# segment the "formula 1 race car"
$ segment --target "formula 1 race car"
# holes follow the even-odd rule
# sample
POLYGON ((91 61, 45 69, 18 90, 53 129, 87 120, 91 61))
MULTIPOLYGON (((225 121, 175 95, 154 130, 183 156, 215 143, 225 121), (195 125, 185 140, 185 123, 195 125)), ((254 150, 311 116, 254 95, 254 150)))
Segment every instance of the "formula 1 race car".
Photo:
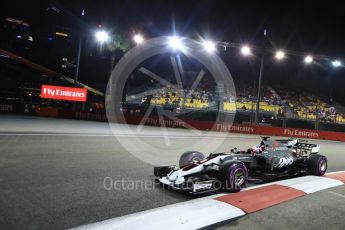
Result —
POLYGON ((288 176, 303 175, 307 174, 320 176, 324 175, 327 169, 327 158, 319 154, 320 146, 303 140, 292 139, 280 140, 272 140, 268 137, 262 137, 260 144, 244 151, 240 151, 236 148, 231 149, 230 152, 218 153, 212 153, 205 157, 202 153, 195 151, 189 151, 182 154, 179 161, 179 166, 164 166, 154 167, 154 176, 161 184, 166 185, 173 189, 195 194, 214 191, 224 189, 231 192, 236 192, 241 190, 246 184, 247 180, 260 181, 265 181, 288 176))

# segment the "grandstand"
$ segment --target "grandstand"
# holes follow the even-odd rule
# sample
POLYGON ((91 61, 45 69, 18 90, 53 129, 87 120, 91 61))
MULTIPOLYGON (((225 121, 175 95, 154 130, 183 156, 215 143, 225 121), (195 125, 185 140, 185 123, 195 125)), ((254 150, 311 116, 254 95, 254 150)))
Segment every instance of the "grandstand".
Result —
MULTIPOLYGON (((203 89, 198 88, 192 92, 187 90, 180 91, 176 91, 176 89, 169 87, 163 87, 149 92, 153 94, 149 103, 153 105, 162 106, 173 106, 177 108, 182 108, 207 109, 214 108, 214 105, 216 105, 216 99, 213 92, 209 90, 203 89)), ((247 91, 240 91, 243 89, 240 87, 236 87, 241 93, 237 91, 237 98, 230 98, 226 96, 224 98, 224 105, 223 110, 230 112, 235 112, 239 110, 247 111, 255 109, 256 98, 247 93, 247 91)), ((280 110, 282 110, 282 102, 276 98, 272 96, 272 93, 266 87, 264 90, 264 95, 260 104, 260 109, 266 112, 279 113, 280 110)), ((144 92, 136 95, 132 95, 127 98, 138 98, 142 95, 141 100, 142 103, 147 102, 148 95, 144 92)), ((249 90, 251 88, 246 88, 249 90)))
MULTIPOLYGON (((324 122, 330 122, 345 123, 345 115, 337 112, 334 106, 326 102, 311 92, 295 89, 286 89, 279 87, 263 86, 263 95, 260 102, 260 111, 274 117, 284 117, 294 119, 311 120, 315 121, 317 119, 324 122)), ((139 103, 144 103, 159 106, 173 108, 177 110, 185 109, 206 110, 211 110, 216 108, 215 106, 217 103, 213 92, 204 88, 199 88, 192 92, 187 90, 179 91, 172 87, 163 87, 150 91, 150 97, 145 92, 137 95, 129 96, 133 98, 140 98, 139 103)), ((237 98, 229 98, 225 96, 223 108, 225 112, 235 113, 236 112, 240 113, 253 112, 256 108, 256 103, 255 90, 251 87, 241 82, 236 85, 236 90, 237 98)))

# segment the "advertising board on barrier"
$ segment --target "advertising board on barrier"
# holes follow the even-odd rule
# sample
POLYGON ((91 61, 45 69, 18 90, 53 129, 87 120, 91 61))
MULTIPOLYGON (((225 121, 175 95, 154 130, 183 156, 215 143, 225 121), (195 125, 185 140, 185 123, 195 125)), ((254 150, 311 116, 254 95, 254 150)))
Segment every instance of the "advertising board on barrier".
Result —
POLYGON ((62 100, 73 101, 85 102, 87 99, 87 89, 83 88, 67 87, 58 86, 50 85, 42 85, 41 88, 41 98, 50 99, 62 100))
MULTIPOLYGON (((216 131, 237 133, 248 134, 263 135, 272 136, 281 136, 290 137, 305 138, 320 139, 340 141, 345 141, 345 133, 328 131, 311 130, 295 128, 285 128, 277 127, 246 124, 237 124, 215 123, 210 121, 182 120, 178 122, 174 121, 167 121, 163 119, 155 118, 151 117, 145 121, 143 125, 159 126, 163 125, 167 127, 173 127, 184 128, 193 127, 200 130, 211 130, 216 131)), ((142 117, 138 116, 134 116, 126 115, 126 122, 129 124, 137 124, 141 123, 142 117)))
POLYGON ((234 124, 216 124, 216 131, 233 132, 246 133, 250 134, 254 133, 254 128, 250 125, 239 125, 241 126, 234 124))
POLYGON ((317 131, 309 130, 290 129, 284 129, 283 133, 285 137, 286 136, 291 136, 291 137, 295 136, 309 138, 317 138, 319 137, 319 133, 317 131))
MULTIPOLYGON (((188 128, 192 127, 201 130, 211 130, 216 131, 249 134, 272 136, 279 136, 303 138, 322 139, 326 140, 343 141, 345 142, 345 133, 343 132, 322 131, 293 128, 285 128, 245 124, 234 124, 216 123, 208 121, 185 120, 175 121, 167 120, 151 117, 142 123, 143 117, 139 116, 126 115, 125 123, 136 125, 140 124, 152 126, 161 126, 179 128, 188 128)), ((71 111, 63 111, 51 108, 41 108, 37 113, 43 116, 48 116, 69 118, 93 120, 100 120, 105 121, 107 120, 105 114, 98 114, 100 115, 71 111)))

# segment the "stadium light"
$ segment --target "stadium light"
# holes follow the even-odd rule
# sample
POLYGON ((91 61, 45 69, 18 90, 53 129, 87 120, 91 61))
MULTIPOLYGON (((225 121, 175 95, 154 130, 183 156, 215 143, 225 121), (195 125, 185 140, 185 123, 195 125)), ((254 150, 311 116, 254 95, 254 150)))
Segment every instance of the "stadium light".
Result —
POLYGON ((97 31, 95 35, 96 38, 98 42, 103 43, 109 41, 109 35, 106 31, 102 30, 98 31, 97 31))
POLYGON ((338 67, 342 65, 341 61, 337 60, 333 60, 335 61, 332 61, 332 64, 334 67, 338 67))
POLYGON ((285 56, 285 52, 284 52, 280 50, 278 50, 275 55, 275 58, 278 60, 282 60, 285 56))
POLYGON ((169 36, 168 42, 170 47, 174 50, 181 50, 183 49, 183 45, 182 40, 180 37, 175 36, 171 36, 170 38, 169 36))
POLYGON ((217 50, 216 49, 215 43, 214 43, 211 41, 204 41, 203 44, 204 48, 207 52, 212 53, 217 50))
POLYGON ((305 57, 304 62, 308 64, 309 64, 313 62, 313 57, 308 55, 308 56, 305 57))
POLYGON ((134 35, 133 39, 136 44, 139 45, 143 43, 144 39, 142 35, 138 34, 137 34, 135 35, 134 35))
POLYGON ((241 52, 244 56, 247 56, 251 54, 251 50, 249 46, 245 45, 243 47, 242 45, 241 52))

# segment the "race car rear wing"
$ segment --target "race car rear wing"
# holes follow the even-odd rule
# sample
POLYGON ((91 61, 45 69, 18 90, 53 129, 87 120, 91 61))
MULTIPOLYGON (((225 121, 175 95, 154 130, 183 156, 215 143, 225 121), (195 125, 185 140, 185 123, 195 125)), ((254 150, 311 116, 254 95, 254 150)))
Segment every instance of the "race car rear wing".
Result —
POLYGON ((292 147, 295 149, 302 150, 306 150, 311 152, 309 153, 318 153, 320 149, 320 146, 316 144, 314 144, 303 142, 298 142, 292 147))
POLYGON ((283 144, 287 147, 292 148, 296 150, 306 150, 311 152, 309 153, 318 153, 320 149, 320 146, 316 144, 307 143, 309 142, 306 140, 300 139, 296 139, 290 138, 292 139, 282 140, 276 140, 283 144))

